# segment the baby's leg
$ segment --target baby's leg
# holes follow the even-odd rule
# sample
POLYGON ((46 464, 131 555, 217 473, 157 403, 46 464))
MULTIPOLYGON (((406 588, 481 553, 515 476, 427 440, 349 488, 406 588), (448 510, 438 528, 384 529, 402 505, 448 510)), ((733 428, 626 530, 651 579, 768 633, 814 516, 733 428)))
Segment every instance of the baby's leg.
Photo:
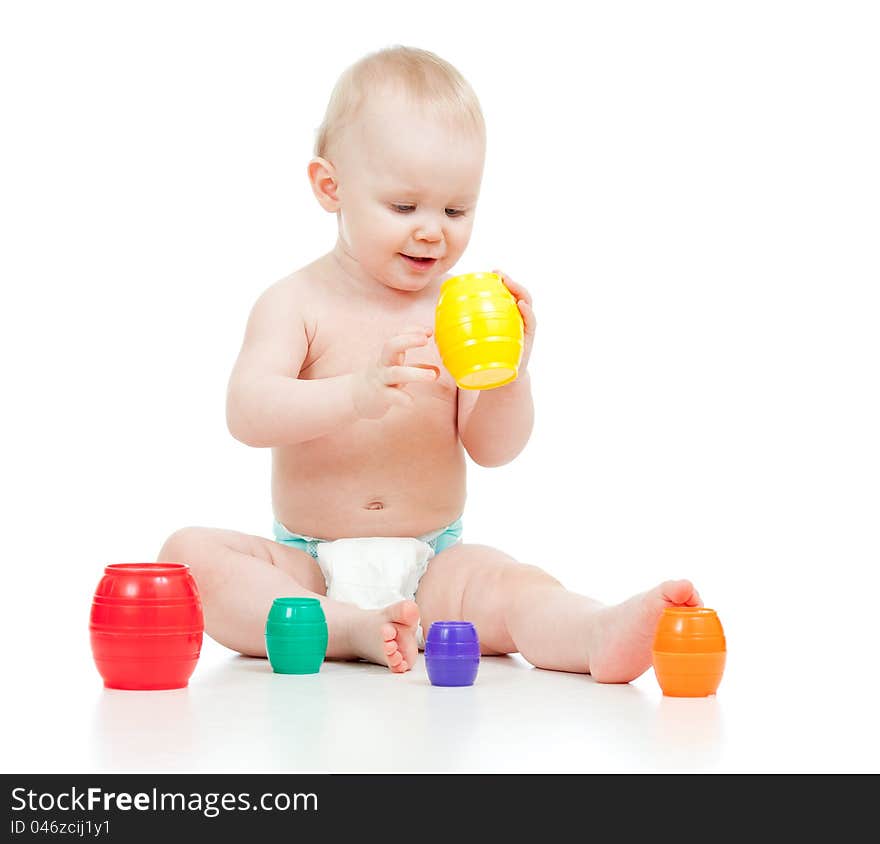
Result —
POLYGON ((475 623, 484 653, 521 653, 530 663, 542 668, 591 674, 599 682, 629 682, 642 674, 651 664, 651 648, 655 627, 664 607, 672 605, 701 605, 699 595, 688 580, 670 581, 615 606, 606 606, 595 600, 566 590, 556 579, 537 567, 521 564, 501 552, 483 545, 459 544, 434 557, 422 579, 416 597, 425 630, 436 620, 466 620, 475 623))
POLYGON ((187 563, 200 591, 207 634, 227 647, 247 655, 266 657, 264 632, 266 618, 275 597, 315 597, 320 601, 328 623, 328 658, 364 659, 390 667, 395 673, 410 670, 417 656, 416 633, 419 609, 413 601, 402 601, 379 610, 363 610, 354 605, 327 599, 323 575, 315 560, 304 551, 287 547, 268 539, 220 529, 189 527, 175 532, 165 543, 158 556, 159 561, 187 563))

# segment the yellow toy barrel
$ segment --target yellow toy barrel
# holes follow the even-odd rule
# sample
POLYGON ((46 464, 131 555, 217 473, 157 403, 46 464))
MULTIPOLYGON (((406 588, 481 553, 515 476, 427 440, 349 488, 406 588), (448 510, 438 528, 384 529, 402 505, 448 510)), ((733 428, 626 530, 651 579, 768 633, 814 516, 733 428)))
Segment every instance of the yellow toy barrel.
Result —
POLYGON ((446 280, 442 285, 435 313, 435 338, 443 363, 460 387, 466 389, 489 389, 503 385, 517 378, 519 364, 522 356, 524 331, 522 318, 514 298, 498 274, 480 272, 460 275, 446 280))

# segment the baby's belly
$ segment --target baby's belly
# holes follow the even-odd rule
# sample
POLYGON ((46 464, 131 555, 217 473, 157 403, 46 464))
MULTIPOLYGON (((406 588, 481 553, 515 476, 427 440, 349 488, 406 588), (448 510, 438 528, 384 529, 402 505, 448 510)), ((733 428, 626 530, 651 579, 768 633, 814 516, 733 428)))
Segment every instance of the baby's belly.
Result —
POLYGON ((418 536, 448 525, 463 513, 466 494, 466 467, 464 454, 453 425, 434 419, 425 425, 402 424, 402 418, 359 422, 339 433, 302 444, 273 450, 272 496, 275 518, 292 532, 327 539, 367 536, 418 536))

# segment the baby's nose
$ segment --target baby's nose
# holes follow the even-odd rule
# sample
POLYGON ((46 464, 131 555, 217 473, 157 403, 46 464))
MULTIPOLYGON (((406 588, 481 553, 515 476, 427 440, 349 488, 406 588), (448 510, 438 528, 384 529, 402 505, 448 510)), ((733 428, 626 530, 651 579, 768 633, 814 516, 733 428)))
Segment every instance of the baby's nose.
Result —
POLYGON ((441 226, 437 224, 422 224, 416 229, 415 238, 423 241, 436 242, 442 239, 443 235, 443 231, 441 226))

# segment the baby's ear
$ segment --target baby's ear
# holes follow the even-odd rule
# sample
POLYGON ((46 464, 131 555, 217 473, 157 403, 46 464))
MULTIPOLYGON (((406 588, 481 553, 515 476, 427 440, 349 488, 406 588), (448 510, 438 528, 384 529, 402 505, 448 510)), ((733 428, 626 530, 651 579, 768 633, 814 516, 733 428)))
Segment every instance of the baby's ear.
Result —
POLYGON ((339 200, 337 195, 338 185, 336 170, 332 163, 321 157, 313 157, 308 165, 308 177, 314 194, 320 204, 325 210, 335 213, 339 207, 339 200))

